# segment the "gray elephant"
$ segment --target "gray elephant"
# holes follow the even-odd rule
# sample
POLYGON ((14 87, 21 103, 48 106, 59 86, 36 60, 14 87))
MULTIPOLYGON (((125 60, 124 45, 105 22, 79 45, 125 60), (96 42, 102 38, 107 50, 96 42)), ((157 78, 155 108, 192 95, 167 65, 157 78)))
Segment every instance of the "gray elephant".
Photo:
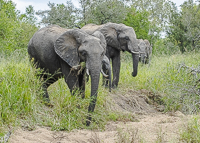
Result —
POLYGON ((150 63, 150 59, 152 52, 152 47, 150 45, 149 41, 145 39, 146 40, 140 39, 138 39, 138 46, 140 54, 139 57, 139 61, 143 63, 144 64, 146 64, 150 63))
POLYGON ((152 53, 152 47, 150 43, 146 38, 144 41, 147 47, 147 52, 146 50, 147 56, 146 64, 150 64, 152 53))
POLYGON ((143 39, 138 39, 138 42, 139 54, 140 52, 139 57, 139 61, 143 63, 144 65, 146 63, 147 57, 147 48, 146 44, 143 39))
MULTIPOLYGON (((132 75, 134 78, 137 74, 138 68, 139 55, 139 51, 136 36, 134 29, 123 24, 109 23, 108 23, 101 25, 89 24, 82 27, 83 30, 90 34, 94 33, 96 31, 100 31, 104 36, 106 40, 107 45, 106 50, 106 55, 110 61, 111 58, 112 62, 113 78, 112 84, 112 87, 116 87, 118 86, 120 71, 120 51, 127 51, 132 54, 133 64, 133 70, 132 75)), ((108 82, 105 83, 108 84, 108 82)))
MULTIPOLYGON (((54 25, 43 28, 36 32, 30 40, 28 46, 28 52, 30 56, 30 59, 32 59, 36 65, 37 68, 43 69, 42 73, 39 75, 44 81, 42 86, 44 91, 43 97, 49 102, 49 96, 47 90, 48 87, 59 79, 59 78, 64 77, 65 81, 69 88, 72 95, 73 95, 75 91, 79 91, 83 99, 85 96, 85 78, 86 68, 91 78, 91 100, 88 109, 88 113, 93 112, 95 107, 97 96, 97 92, 99 84, 100 71, 102 67, 102 61, 105 62, 104 59, 106 46, 105 42, 103 42, 98 38, 88 34, 82 30, 78 29, 65 29, 55 25, 54 25)), ((89 114, 85 125, 90 125, 91 117, 89 114)))

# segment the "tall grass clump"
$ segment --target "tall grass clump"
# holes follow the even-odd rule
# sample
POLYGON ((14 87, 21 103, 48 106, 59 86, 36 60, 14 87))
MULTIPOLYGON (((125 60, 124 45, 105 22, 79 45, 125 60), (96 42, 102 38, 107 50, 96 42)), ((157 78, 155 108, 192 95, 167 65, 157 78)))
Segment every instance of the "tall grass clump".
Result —
POLYGON ((131 57, 126 55, 127 54, 123 55, 122 60, 123 60, 120 77, 120 83, 119 87, 122 87, 121 90, 128 90, 124 87, 128 87, 129 91, 130 89, 137 90, 142 89, 146 89, 154 93, 161 95, 163 101, 165 105, 165 111, 173 111, 180 110, 185 113, 189 114, 198 112, 199 104, 200 97, 198 92, 199 84, 197 84, 200 77, 199 75, 200 55, 199 53, 191 52, 191 53, 168 55, 153 56, 150 65, 144 65, 140 63, 138 69, 138 74, 135 78, 131 76, 132 68, 132 64, 131 57))
POLYGON ((6 125, 13 126, 18 124, 18 122, 17 118, 24 119, 25 119, 30 116, 34 116, 34 114, 36 107, 35 105, 37 104, 36 95, 38 95, 41 93, 39 80, 35 77, 33 73, 35 72, 33 68, 31 68, 28 58, 25 53, 25 49, 21 49, 16 51, 11 54, 11 56, 6 56, 3 54, 0 55, 0 126, 6 125))

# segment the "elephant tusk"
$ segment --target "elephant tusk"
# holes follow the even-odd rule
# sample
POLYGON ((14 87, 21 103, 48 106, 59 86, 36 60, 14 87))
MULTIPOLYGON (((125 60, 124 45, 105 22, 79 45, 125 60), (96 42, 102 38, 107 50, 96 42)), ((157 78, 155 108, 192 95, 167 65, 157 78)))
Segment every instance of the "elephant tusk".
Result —
POLYGON ((108 77, 110 75, 105 74, 101 68, 101 73, 102 73, 104 77, 108 77))
POLYGON ((140 54, 140 52, 131 51, 131 53, 136 54, 140 54))
POLYGON ((75 70, 79 70, 81 67, 81 65, 76 65, 78 66, 73 66, 72 69, 75 70))
POLYGON ((86 73, 89 77, 90 73, 89 75, 89 71, 90 70, 86 69, 86 73))

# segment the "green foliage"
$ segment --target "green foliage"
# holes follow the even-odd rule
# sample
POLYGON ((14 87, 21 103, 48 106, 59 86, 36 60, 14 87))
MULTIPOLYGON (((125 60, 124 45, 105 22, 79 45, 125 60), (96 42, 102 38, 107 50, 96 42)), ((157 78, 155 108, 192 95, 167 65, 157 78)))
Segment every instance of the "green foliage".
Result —
POLYGON ((164 29, 168 26, 168 22, 171 15, 171 11, 175 9, 176 8, 174 3, 170 1, 166 0, 132 0, 132 6, 135 7, 136 10, 143 11, 147 11, 148 13, 148 19, 150 22, 149 27, 150 43, 152 43, 152 45, 157 38, 158 40, 161 36, 161 33, 166 30, 164 29))
POLYGON ((186 125, 186 128, 181 132, 180 139, 178 139, 182 142, 195 143, 199 143, 200 141, 200 122, 199 122, 200 120, 198 116, 194 117, 188 124, 189 125, 186 125))
POLYGON ((137 39, 146 39, 150 40, 150 36, 148 35, 150 23, 148 20, 149 13, 146 11, 141 11, 141 13, 138 9, 137 11, 133 6, 131 7, 130 7, 128 11, 129 11, 124 21, 122 22, 126 25, 134 28, 135 32, 137 36, 137 39))
POLYGON ((15 10, 15 6, 12 1, 5 1, 1 0, 0 7, 0 17, 1 15, 0 22, 0 52, 5 52, 3 53, 9 54, 15 50, 17 49, 26 48, 29 41, 33 34, 38 28, 32 23, 21 21, 21 19, 18 19, 19 13, 15 10))
POLYGON ((167 31, 167 34, 169 38, 172 42, 177 43, 180 48, 180 51, 183 53, 187 51, 191 51, 197 49, 199 49, 199 36, 200 28, 199 26, 200 24, 198 19, 200 18, 200 14, 199 7, 192 1, 194 0, 188 0, 182 5, 181 6, 181 12, 175 11, 171 11, 171 18, 169 19, 170 23, 170 26, 167 31))
POLYGON ((77 18, 78 18, 78 13, 79 13, 78 9, 74 7, 73 3, 70 1, 65 2, 68 4, 64 5, 65 4, 60 4, 50 3, 49 1, 48 5, 50 9, 51 10, 38 11, 36 14, 42 17, 41 24, 48 25, 54 24, 58 25, 62 27, 68 28, 72 28, 75 27, 77 18))
POLYGON ((123 62, 121 66, 120 78, 119 87, 119 91, 123 91, 126 92, 128 86, 128 89, 133 90, 145 89, 149 90, 155 94, 161 95, 165 106, 165 111, 174 111, 179 110, 187 114, 197 113, 199 110, 199 105, 198 103, 200 99, 197 91, 198 91, 199 86, 194 86, 199 82, 197 82, 200 77, 197 73, 193 74, 195 70, 192 73, 190 69, 184 68, 184 64, 187 67, 192 67, 198 71, 199 67, 198 67, 200 59, 199 53, 188 53, 183 55, 181 54, 171 55, 153 56, 150 65, 143 65, 139 63, 138 71, 138 75, 134 79, 131 75, 132 69, 132 63, 130 55, 125 53, 122 58, 123 62))
POLYGON ((169 38, 162 38, 164 39, 160 39, 156 40, 153 46, 153 55, 159 56, 164 55, 171 55, 180 53, 180 51, 177 43, 175 43, 171 42, 169 38))
POLYGON ((126 15, 127 10, 125 5, 122 1, 118 0, 104 0, 92 1, 84 0, 80 2, 83 9, 82 13, 83 15, 81 22, 85 24, 91 23, 98 24, 104 24, 108 22, 121 23, 124 19, 126 15))
POLYGON ((21 14, 19 17, 20 21, 22 21, 26 23, 32 24, 33 25, 37 22, 37 18, 35 16, 35 10, 34 10, 32 5, 29 5, 26 9, 26 13, 25 14, 21 14))
POLYGON ((37 97, 35 96, 40 94, 40 84, 39 80, 35 78, 33 73, 36 72, 30 66, 27 61, 28 61, 28 57, 24 58, 24 57, 26 50, 24 49, 22 50, 16 51, 8 57, 1 55, 0 60, 0 93, 0 123, 13 125, 17 124, 16 118, 24 119, 28 116, 33 116, 36 107, 35 104, 37 102, 36 98, 37 97))

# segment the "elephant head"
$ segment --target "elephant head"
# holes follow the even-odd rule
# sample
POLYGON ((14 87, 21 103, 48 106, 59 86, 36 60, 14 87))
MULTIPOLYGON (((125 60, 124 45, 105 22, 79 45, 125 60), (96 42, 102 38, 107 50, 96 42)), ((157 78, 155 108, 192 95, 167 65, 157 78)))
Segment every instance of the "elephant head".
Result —
MULTIPOLYGON (((86 69, 88 69, 91 79, 91 99, 88 110, 89 113, 94 111, 95 106, 97 97, 97 92, 99 83, 99 79, 102 62, 103 59, 105 54, 105 47, 104 43, 102 43, 100 39, 86 33, 86 32, 82 31, 79 29, 75 29, 73 30, 69 30, 61 35, 55 42, 54 46, 55 48, 56 53, 67 63, 72 67, 75 67, 79 65, 79 63, 85 61, 86 63, 86 69)), ((88 118, 87 125, 91 124, 90 123, 91 118, 89 115, 88 118)))
MULTIPOLYGON (((105 74, 103 70, 101 70, 101 71, 104 77, 108 78, 109 82, 109 90, 111 93, 111 75, 112 77, 111 73, 111 69, 110 62, 106 55, 104 55, 104 57, 102 61, 102 69, 105 69, 106 71, 106 72, 105 74), (107 74, 109 75, 106 75, 107 74)), ((99 31, 95 31, 92 35, 100 39, 101 40, 101 44, 102 44, 104 48, 104 52, 106 53, 106 43, 107 45, 104 35, 99 31)))
POLYGON ((138 64, 139 58, 139 54, 138 43, 135 32, 133 28, 125 25, 124 24, 108 23, 106 24, 105 24, 100 27, 98 27, 98 30, 102 32, 106 40, 107 44, 108 45, 117 49, 121 51, 127 51, 131 53, 132 53, 133 63, 133 70, 132 75, 134 78, 137 74, 138 64))
POLYGON ((150 43, 146 38, 144 41, 147 47, 147 53, 146 51, 147 55, 147 62, 145 63, 150 63, 150 59, 152 54, 152 47, 150 43))
POLYGON ((143 39, 138 39, 138 42, 139 54, 140 52, 139 57, 139 61, 140 61, 144 64, 146 62, 147 58, 147 46, 143 39))

